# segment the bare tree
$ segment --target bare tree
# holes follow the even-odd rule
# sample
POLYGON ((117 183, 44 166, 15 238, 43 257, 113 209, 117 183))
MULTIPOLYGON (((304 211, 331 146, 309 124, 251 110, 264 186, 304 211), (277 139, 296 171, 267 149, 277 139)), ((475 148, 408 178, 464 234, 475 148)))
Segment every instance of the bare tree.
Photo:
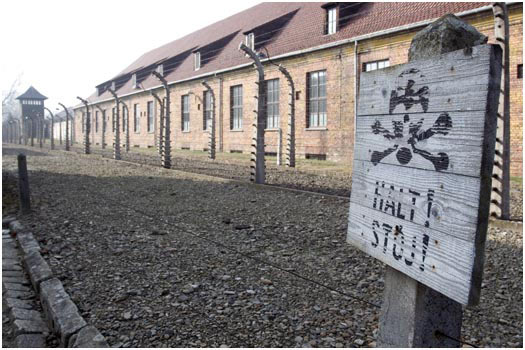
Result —
POLYGON ((16 99, 20 85, 21 85, 22 73, 20 73, 12 83, 9 88, 9 89, 2 91, 2 117, 4 121, 10 114, 16 118, 20 117, 20 104, 16 99))

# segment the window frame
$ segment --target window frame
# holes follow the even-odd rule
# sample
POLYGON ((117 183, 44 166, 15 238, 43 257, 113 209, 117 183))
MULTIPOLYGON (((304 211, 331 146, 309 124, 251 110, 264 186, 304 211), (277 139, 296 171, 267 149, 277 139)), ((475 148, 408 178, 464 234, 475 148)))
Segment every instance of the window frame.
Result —
POLYGON ((140 105, 137 103, 133 105, 134 119, 134 132, 136 133, 140 133, 140 105))
POLYGON ((230 87, 230 130, 242 130, 243 108, 243 84, 238 84, 240 85, 235 85, 230 87), (236 90, 241 92, 236 94, 236 90))
POLYGON ((201 67, 201 56, 199 51, 196 51, 194 54, 194 70, 196 71, 200 69, 201 67))
POLYGON ((147 132, 150 133, 154 133, 155 131, 155 110, 154 101, 148 101, 147 104, 147 132))
POLYGON ((337 33, 338 29, 338 6, 333 6, 326 9, 326 35, 331 35, 337 33), (333 18, 331 20, 331 16, 332 14, 333 18))
POLYGON ((368 72, 386 68, 391 66, 390 65, 390 60, 391 59, 387 58, 385 59, 375 60, 373 61, 363 62, 362 69, 363 72, 368 72), (371 69, 367 69, 369 65, 370 66, 372 66, 375 65, 375 68, 371 69), (380 67, 381 63, 384 66, 380 67))
POLYGON ((279 78, 274 79, 266 80, 266 117, 265 121, 266 123, 265 128, 270 130, 275 129, 279 129, 280 125, 280 89, 279 78))
POLYGON ((190 101, 189 94, 187 94, 181 96, 181 131, 184 132, 190 132, 190 101))
POLYGON ((306 123, 307 129, 323 129, 327 127, 327 119, 328 115, 327 110, 327 70, 320 70, 307 73, 307 97, 306 102, 307 104, 306 109, 307 113, 306 118, 306 123), (320 83, 321 72, 323 78, 324 84, 320 83), (314 77, 317 77, 317 82, 314 86, 314 77), (320 106, 324 106, 324 114, 321 110, 320 106), (313 112, 314 109, 317 112, 313 112))

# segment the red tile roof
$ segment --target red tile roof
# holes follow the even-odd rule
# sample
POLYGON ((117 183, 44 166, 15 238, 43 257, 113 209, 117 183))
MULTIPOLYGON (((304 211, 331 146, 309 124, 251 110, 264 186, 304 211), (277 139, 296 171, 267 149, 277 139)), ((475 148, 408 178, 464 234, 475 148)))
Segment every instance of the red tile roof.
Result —
MULTIPOLYGON (((250 30, 256 30, 256 49, 261 37, 265 40, 262 44, 272 57, 341 40, 360 36, 421 21, 440 17, 449 13, 457 13, 491 4, 489 3, 458 2, 364 3, 341 3, 340 16, 341 28, 334 35, 324 35, 326 10, 322 7, 323 3, 262 3, 144 54, 112 79, 135 72, 187 51, 197 50, 208 47, 208 60, 203 59, 201 68, 195 72, 193 68, 193 54, 183 55, 177 67, 165 77, 170 82, 198 76, 211 72, 251 62, 238 49, 239 43, 244 40, 244 33, 250 30), (229 38, 221 42, 222 47, 214 47, 214 42, 225 38, 229 38), (280 17, 284 18, 280 21, 274 21, 280 17), (266 31, 261 32, 266 27, 266 31)), ((132 88, 130 80, 117 90, 117 95, 128 94, 138 90, 132 88)), ((141 83, 146 88, 160 85, 158 80, 150 76, 141 83)), ((105 100, 112 97, 107 91, 100 96, 95 93, 88 99, 92 101, 105 100)))

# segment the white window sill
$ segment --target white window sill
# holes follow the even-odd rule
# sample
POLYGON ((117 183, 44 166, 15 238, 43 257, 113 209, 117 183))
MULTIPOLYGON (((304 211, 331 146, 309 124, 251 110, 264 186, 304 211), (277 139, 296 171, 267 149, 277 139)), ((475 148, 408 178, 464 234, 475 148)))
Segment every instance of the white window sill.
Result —
POLYGON ((311 128, 306 128, 303 130, 308 131, 325 131, 329 130, 325 127, 313 127, 311 128))
POLYGON ((244 130, 242 129, 230 129, 230 132, 244 132, 244 130))
POLYGON ((264 130, 266 131, 264 132, 277 132, 281 129, 277 128, 269 128, 264 130))
POLYGON ((191 131, 189 130, 183 130, 180 132, 185 133, 191 133, 191 131))

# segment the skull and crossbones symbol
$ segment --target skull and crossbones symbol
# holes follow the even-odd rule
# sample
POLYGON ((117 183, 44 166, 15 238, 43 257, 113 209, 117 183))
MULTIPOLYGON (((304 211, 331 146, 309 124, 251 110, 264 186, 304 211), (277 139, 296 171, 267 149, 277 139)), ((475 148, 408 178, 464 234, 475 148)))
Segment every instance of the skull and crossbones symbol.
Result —
MULTIPOLYGON (((385 129, 378 119, 371 126, 373 134, 381 135, 386 139, 393 142, 392 146, 383 151, 373 151, 371 158, 371 162, 375 165, 379 164, 383 159, 392 153, 396 151, 396 157, 399 163, 403 165, 408 164, 412 158, 412 154, 416 154, 431 162, 436 171, 447 170, 449 165, 449 158, 446 153, 440 152, 436 155, 416 147, 417 143, 428 139, 436 134, 447 135, 452 126, 452 119, 448 113, 442 112, 438 117, 430 129, 422 130, 424 118, 414 123, 410 121, 410 114, 405 114, 402 120, 392 120, 392 131, 385 129), (406 146, 401 146, 403 140, 406 146)), ((417 92, 413 88, 416 82, 410 78, 419 73, 418 69, 412 68, 402 72, 398 77, 404 79, 408 78, 405 87, 401 87, 399 82, 397 89, 392 91, 390 99, 389 114, 392 114, 395 109, 398 105, 403 105, 406 112, 414 105, 419 104, 426 114, 429 102, 428 97, 429 90, 427 86, 423 86, 417 92), (401 96, 398 91, 404 92, 401 96)))

